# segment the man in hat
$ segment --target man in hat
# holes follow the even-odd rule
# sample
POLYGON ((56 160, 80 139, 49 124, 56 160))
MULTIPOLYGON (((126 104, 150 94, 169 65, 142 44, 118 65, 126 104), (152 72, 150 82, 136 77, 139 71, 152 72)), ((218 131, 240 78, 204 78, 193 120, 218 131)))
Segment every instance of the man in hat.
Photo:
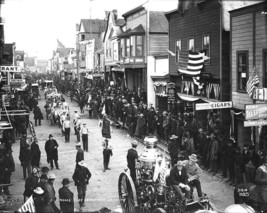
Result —
POLYGON ((89 129, 87 127, 85 122, 84 122, 82 127, 81 128, 80 133, 82 136, 83 147, 84 151, 88 152, 88 143, 89 129))
POLYGON ((63 186, 64 187, 60 188, 58 192, 59 194, 60 209, 62 213, 70 213, 74 212, 74 196, 73 192, 71 192, 69 188, 70 182, 68 178, 64 178, 62 182, 63 186))
POLYGON ((63 123, 62 128, 63 131, 65 136, 65 143, 69 143, 70 137, 70 129, 71 123, 69 117, 67 116, 63 123))
POLYGON ((36 212, 36 213, 40 213, 45 212, 45 208, 44 195, 44 191, 41 187, 37 187, 37 188, 33 190, 33 199, 36 212))
POLYGON ((34 139, 33 143, 31 145, 31 152, 32 156, 31 161, 31 165, 34 167, 35 166, 39 168, 41 153, 41 151, 40 151, 37 139, 34 139))
POLYGON ((44 185, 44 190, 45 192, 44 197, 47 204, 48 205, 52 207, 54 213, 55 212, 60 212, 60 211, 56 205, 55 202, 56 201, 55 190, 53 184, 56 178, 56 176, 52 173, 48 175, 48 179, 47 184, 44 185))
POLYGON ((76 132, 77 142, 80 142, 80 135, 81 125, 81 121, 80 117, 77 117, 77 119, 75 123, 76 132))
POLYGON ((178 144, 177 139, 179 138, 175 135, 172 135, 170 138, 170 140, 168 144, 168 150, 170 154, 171 162, 172 167, 174 167, 174 166, 178 160, 179 147, 178 144))
POLYGON ((38 122, 40 127, 41 123, 42 118, 43 120, 43 115, 39 106, 38 104, 36 107, 35 106, 33 112, 34 114, 35 125, 36 127, 38 122))
POLYGON ((85 162, 84 161, 80 161, 77 166, 76 165, 75 171, 72 177, 75 183, 75 186, 77 186, 78 196, 79 203, 80 205, 80 211, 82 211, 84 206, 86 205, 84 203, 85 199, 87 186, 91 177, 91 173, 87 167, 85 162))
POLYGON ((186 169, 188 177, 188 181, 191 191, 192 194, 193 192, 193 187, 196 187, 198 195, 198 196, 200 199, 203 195, 201 187, 200 178, 200 174, 203 172, 197 163, 197 155, 193 154, 192 153, 189 157, 189 160, 184 160, 183 162, 184 166, 186 169))
POLYGON ((27 199, 28 196, 28 198, 33 194, 33 190, 37 187, 39 179, 39 171, 38 167, 33 167, 32 171, 32 175, 28 177, 27 178, 25 182, 25 189, 23 194, 24 196, 24 203, 27 199))
POLYGON ((103 160, 104 168, 103 172, 107 171, 105 170, 110 170, 110 168, 108 167, 110 159, 111 158, 109 157, 113 155, 112 148, 109 144, 109 140, 107 138, 102 142, 103 150, 103 160))
POLYGON ((74 125, 74 130, 75 136, 77 134, 76 125, 77 120, 79 116, 77 112, 77 110, 75 110, 74 113, 73 123, 74 125))
POLYGON ((56 168, 59 169, 58 162, 58 146, 59 146, 56 140, 53 139, 53 135, 51 134, 49 134, 49 140, 47 140, 45 144, 45 148, 47 156, 47 162, 50 163, 51 169, 55 168, 54 167, 53 164, 53 160, 54 161, 56 168))
POLYGON ((84 152, 82 148, 81 147, 81 143, 76 143, 76 147, 77 151, 76 156, 76 166, 78 163, 79 162, 81 161, 84 160, 84 152))
POLYGON ((170 174, 170 183, 174 188, 179 199, 180 200, 185 200, 183 199, 185 198, 189 199, 190 193, 190 188, 188 184, 188 176, 185 168, 182 161, 178 161, 176 165, 171 169, 170 174), (185 197, 184 198, 183 191, 185 193, 185 197))
POLYGON ((26 142, 25 146, 21 147, 20 149, 19 160, 20 160, 23 167, 23 175, 24 179, 25 179, 31 175, 31 159, 32 157, 31 152, 31 148, 29 144, 27 143, 26 142))
POLYGON ((132 148, 128 150, 127 157, 127 165, 130 171, 130 174, 134 182, 136 181, 136 171, 135 166, 136 162, 138 159, 138 154, 136 150, 137 145, 137 141, 135 139, 132 143, 132 148))

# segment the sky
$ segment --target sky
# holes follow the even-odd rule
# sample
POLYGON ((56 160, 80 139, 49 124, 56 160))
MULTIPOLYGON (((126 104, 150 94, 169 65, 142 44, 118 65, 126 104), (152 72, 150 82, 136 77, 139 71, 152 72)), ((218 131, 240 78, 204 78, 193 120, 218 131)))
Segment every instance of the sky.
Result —
MULTIPOLYGON (((57 39, 63 43, 66 47, 75 48, 75 37, 76 31, 75 26, 83 19, 95 18, 104 19, 105 15, 105 11, 110 11, 114 9, 117 9, 119 16, 147 1, 145 0, 5 0, 5 4, 1 7, 1 15, 5 20, 5 24, 4 28, 5 32, 5 43, 16 42, 16 50, 23 50, 30 56, 36 56, 40 59, 48 59, 52 57, 53 50, 56 50, 57 46, 57 39)), ((160 2, 164 4, 167 2, 177 2, 177 0, 151 0, 156 2, 160 2)))

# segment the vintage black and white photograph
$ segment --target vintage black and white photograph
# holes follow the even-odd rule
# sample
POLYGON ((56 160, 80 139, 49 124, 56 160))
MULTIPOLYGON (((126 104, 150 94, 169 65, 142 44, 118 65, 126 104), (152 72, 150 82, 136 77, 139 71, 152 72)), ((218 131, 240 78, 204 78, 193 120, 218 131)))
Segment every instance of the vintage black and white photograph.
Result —
POLYGON ((267 213, 267 0, 0 0, 0 196, 0 213, 181 213, 267 213))

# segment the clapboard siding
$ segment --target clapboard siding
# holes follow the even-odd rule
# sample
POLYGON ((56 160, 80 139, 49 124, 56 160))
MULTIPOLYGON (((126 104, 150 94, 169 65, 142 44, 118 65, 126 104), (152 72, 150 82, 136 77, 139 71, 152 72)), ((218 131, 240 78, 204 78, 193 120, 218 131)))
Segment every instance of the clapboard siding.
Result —
MULTIPOLYGON (((204 70, 212 74, 214 78, 219 79, 220 77, 220 26, 221 26, 220 19, 220 4, 216 1, 208 1, 200 10, 198 6, 187 10, 185 12, 182 16, 176 12, 167 15, 169 22, 169 49, 173 52, 175 52, 175 44, 178 39, 181 39, 182 43, 182 51, 188 50, 188 39, 193 36, 195 40, 195 50, 202 50, 202 38, 204 34, 210 34, 211 54, 211 61, 210 65, 205 65, 204 70)), ((169 69, 171 75, 177 75, 177 65, 175 61, 175 57, 169 57, 169 69)))
POLYGON ((163 54, 167 55, 167 53, 166 49, 168 49, 168 35, 149 34, 149 55, 163 55, 163 54))
POLYGON ((253 103, 251 99, 250 99, 246 93, 243 93, 233 92, 232 95, 233 100, 236 100, 234 101, 233 102, 233 107, 241 110, 245 110, 244 109, 245 104, 251 104, 253 103))

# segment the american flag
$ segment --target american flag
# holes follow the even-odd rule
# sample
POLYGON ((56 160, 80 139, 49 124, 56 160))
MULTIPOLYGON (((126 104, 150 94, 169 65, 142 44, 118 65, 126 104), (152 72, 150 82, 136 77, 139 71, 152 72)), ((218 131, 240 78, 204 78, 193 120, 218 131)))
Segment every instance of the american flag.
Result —
POLYGON ((36 212, 36 211, 34 203, 32 196, 29 197, 29 198, 18 210, 19 213, 24 213, 29 212, 27 213, 32 213, 36 212))
POLYGON ((255 67, 254 66, 252 74, 249 78, 246 85, 246 89, 249 96, 251 98, 253 97, 254 89, 256 88, 259 83, 259 79, 257 75, 255 67))
POLYGON ((180 51, 179 54, 178 68, 178 72, 192 76, 196 76, 200 75, 201 72, 204 64, 204 53, 194 52, 188 51, 180 51))

